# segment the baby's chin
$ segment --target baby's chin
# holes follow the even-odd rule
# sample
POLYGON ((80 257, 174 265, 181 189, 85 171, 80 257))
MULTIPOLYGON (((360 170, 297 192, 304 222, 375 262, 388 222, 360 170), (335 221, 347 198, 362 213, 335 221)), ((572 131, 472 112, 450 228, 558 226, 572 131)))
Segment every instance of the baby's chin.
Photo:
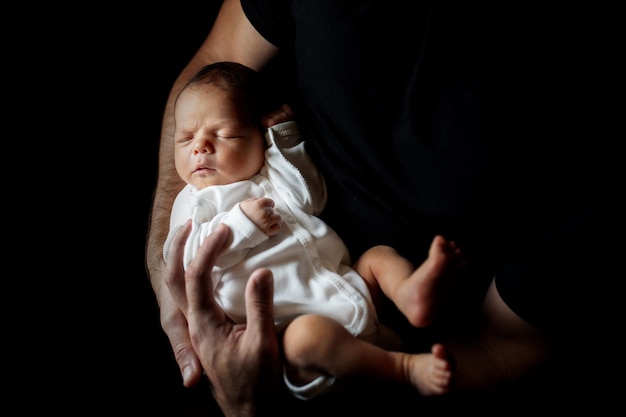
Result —
POLYGON ((249 180, 251 178, 240 175, 228 175, 222 172, 219 172, 214 169, 200 169, 193 172, 187 182, 198 189, 206 188, 212 186, 216 186, 227 185, 249 180))
POLYGON ((195 187, 199 189, 210 187, 208 186, 222 185, 224 181, 220 181, 216 174, 215 170, 202 169, 194 172, 188 182, 195 187))

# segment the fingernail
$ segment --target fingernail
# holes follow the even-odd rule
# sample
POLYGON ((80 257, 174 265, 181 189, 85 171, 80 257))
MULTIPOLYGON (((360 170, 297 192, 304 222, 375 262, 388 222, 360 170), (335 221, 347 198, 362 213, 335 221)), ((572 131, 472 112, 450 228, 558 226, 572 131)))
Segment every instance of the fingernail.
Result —
POLYGON ((192 376, 193 372, 191 368, 192 367, 188 365, 184 367, 182 372, 183 382, 186 383, 192 376))

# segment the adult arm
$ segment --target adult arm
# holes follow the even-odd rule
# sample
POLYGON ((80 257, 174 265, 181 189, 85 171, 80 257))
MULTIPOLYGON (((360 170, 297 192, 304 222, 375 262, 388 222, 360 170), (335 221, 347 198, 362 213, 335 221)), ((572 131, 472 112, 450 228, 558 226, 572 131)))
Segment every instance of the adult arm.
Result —
POLYGON ((462 397, 487 395, 498 389, 504 389, 521 380, 531 372, 539 368, 552 354, 555 347, 554 340, 548 335, 525 321, 507 306, 498 292, 493 279, 483 302, 480 323, 474 337, 469 340, 465 338, 446 343, 446 348, 455 362, 452 393, 462 397))
POLYGON ((168 233, 170 212, 174 199, 184 184, 175 171, 173 140, 174 127, 173 114, 174 102, 179 92, 188 80, 203 66, 213 62, 226 60, 239 62, 256 70, 262 69, 279 51, 261 36, 253 27, 247 19, 238 0, 225 0, 206 39, 175 81, 168 97, 162 122, 157 179, 157 183, 153 197, 150 226, 147 238, 146 253, 146 265, 152 287, 156 295, 160 310, 161 324, 169 339, 182 374, 184 386, 191 386, 198 382, 202 372, 200 363, 191 346, 185 318, 178 308, 164 282, 165 266, 163 255, 163 245, 168 233))

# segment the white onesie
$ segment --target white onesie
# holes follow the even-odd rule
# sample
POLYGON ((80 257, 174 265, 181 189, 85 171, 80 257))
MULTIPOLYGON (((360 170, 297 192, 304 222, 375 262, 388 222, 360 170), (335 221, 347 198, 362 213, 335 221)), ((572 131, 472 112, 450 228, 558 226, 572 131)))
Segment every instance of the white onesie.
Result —
MULTIPOLYGON (((226 185, 213 186, 200 190, 188 184, 177 196, 172 210, 169 234, 164 247, 165 258, 174 232, 192 217, 192 230, 185 247, 185 269, 205 239, 220 222, 231 227, 233 242, 218 258, 212 275, 216 300, 232 320, 238 323, 245 323, 246 318, 244 294, 247 280, 252 272, 261 267, 271 268, 274 278, 274 314, 277 330, 281 331, 293 318, 306 313, 324 315, 339 321, 351 334, 370 340, 376 340, 380 325, 365 281, 352 269, 347 248, 337 234, 318 217, 326 202, 326 191, 323 179, 306 153, 305 147, 295 122, 285 122, 268 129, 266 159, 259 173, 250 179, 226 185), (267 197, 274 201, 276 211, 281 215, 281 226, 278 235, 269 237, 241 212, 239 202, 251 197, 267 197)), ((322 377, 305 386, 296 387, 285 378, 287 385, 298 398, 310 398, 334 383, 333 379, 322 377)))

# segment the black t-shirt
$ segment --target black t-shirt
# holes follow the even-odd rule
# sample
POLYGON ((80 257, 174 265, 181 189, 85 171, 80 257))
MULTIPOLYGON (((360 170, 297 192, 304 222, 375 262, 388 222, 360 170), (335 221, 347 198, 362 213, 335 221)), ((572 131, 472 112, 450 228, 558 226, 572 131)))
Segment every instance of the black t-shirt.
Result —
POLYGON ((354 258, 375 244, 390 244, 417 265, 426 257, 428 245, 436 233, 456 241, 467 254, 469 267, 459 294, 475 307, 492 276, 503 299, 517 314, 535 325, 560 327, 578 319, 582 280, 593 272, 593 238, 599 234, 598 213, 605 208, 598 205, 594 182, 597 177, 595 156, 570 137, 591 132, 589 105, 581 100, 587 88, 579 82, 574 89, 571 83, 582 71, 578 66, 572 73, 577 38, 571 36, 551 37, 553 20, 551 13, 520 15, 520 10, 486 9, 473 2, 405 2, 389 7, 389 1, 285 0, 242 0, 243 9, 251 23, 264 37, 294 59, 296 92, 293 104, 311 156, 324 174, 329 188, 329 203, 322 217, 344 238, 354 258))

